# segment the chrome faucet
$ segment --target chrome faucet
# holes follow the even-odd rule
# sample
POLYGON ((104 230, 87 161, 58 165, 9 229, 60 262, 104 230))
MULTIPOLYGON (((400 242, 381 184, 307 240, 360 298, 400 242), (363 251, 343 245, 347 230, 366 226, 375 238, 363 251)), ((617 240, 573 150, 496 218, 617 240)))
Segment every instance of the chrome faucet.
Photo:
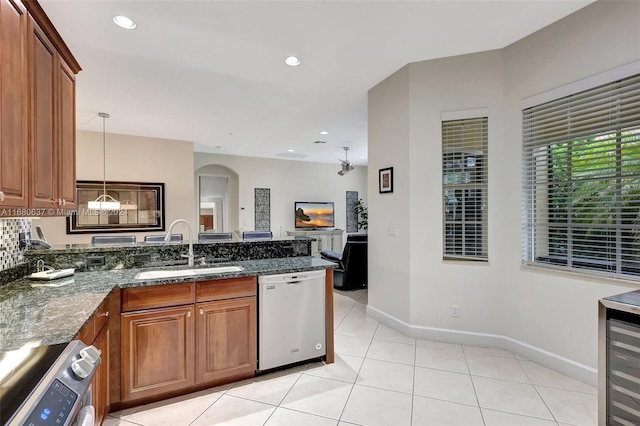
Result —
POLYGON ((170 225, 167 233, 164 239, 165 243, 171 241, 171 236, 173 228, 177 223, 183 223, 187 225, 188 231, 188 241, 189 247, 187 256, 183 254, 180 256, 188 258, 188 266, 193 267, 194 265, 193 238, 192 240, 192 229, 190 224, 187 220, 183 219, 175 219, 170 225))

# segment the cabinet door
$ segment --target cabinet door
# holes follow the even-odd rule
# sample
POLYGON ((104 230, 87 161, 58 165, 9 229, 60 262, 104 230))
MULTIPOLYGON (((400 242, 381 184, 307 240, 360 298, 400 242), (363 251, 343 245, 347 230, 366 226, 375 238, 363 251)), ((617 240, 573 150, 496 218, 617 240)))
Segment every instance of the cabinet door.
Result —
POLYGON ((58 111, 56 121, 59 127, 57 148, 58 191, 58 198, 61 200, 60 205, 64 210, 75 209, 76 205, 76 140, 75 117, 75 76, 72 71, 64 61, 60 60, 57 71, 58 89, 58 111))
POLYGON ((54 73, 56 66, 57 57, 55 49, 43 31, 37 26, 33 20, 29 20, 29 51, 31 79, 31 139, 30 168, 31 174, 30 203, 31 207, 44 208, 57 207, 52 203, 57 194, 58 180, 56 175, 57 167, 56 151, 54 147, 54 94, 55 90, 54 73))
POLYGON ((331 250, 342 253, 343 249, 342 238, 342 233, 335 233, 337 234, 332 234, 331 239, 332 246, 331 250))
POLYGON ((195 329, 193 315, 194 305, 157 309, 121 314, 121 342, 122 358, 121 362, 122 378, 122 402, 169 392, 188 387, 194 384, 195 367, 194 340, 195 329))
POLYGON ((26 208, 27 204, 28 135, 27 131, 28 117, 27 63, 22 51, 26 49, 27 37, 27 16, 25 8, 19 1, 5 0, 0 0, 0 208, 12 207, 26 208))
POLYGON ((93 343, 96 348, 101 351, 101 362, 94 376, 93 383, 93 402, 95 409, 95 424, 101 424, 109 411, 109 364, 110 360, 109 355, 110 342, 109 335, 109 323, 107 322, 98 334, 93 343))
POLYGON ((197 379, 199 383, 219 381, 232 378, 250 377, 254 375, 257 362, 256 311, 256 297, 243 298, 197 304, 196 308, 198 312, 196 361, 197 369, 197 379))

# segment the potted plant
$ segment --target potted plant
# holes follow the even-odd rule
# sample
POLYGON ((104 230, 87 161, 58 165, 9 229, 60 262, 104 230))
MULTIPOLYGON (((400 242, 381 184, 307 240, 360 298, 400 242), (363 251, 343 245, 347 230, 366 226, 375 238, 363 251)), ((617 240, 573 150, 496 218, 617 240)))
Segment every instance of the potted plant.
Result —
POLYGON ((368 229, 368 208, 364 205, 364 201, 362 199, 358 199, 358 200, 354 202, 354 209, 358 219, 357 218, 358 225, 358 229, 364 229, 366 232, 368 229))

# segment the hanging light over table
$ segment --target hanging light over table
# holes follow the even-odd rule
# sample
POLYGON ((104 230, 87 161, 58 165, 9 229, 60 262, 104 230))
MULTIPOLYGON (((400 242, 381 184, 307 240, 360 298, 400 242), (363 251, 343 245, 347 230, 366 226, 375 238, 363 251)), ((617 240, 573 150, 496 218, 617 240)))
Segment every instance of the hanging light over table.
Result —
POLYGON ((106 136, 105 125, 106 119, 111 116, 107 113, 101 112, 97 115, 103 119, 103 138, 102 142, 103 146, 103 193, 93 201, 88 202, 88 208, 98 210, 116 210, 120 209, 120 202, 115 199, 106 193, 106 141, 105 143, 106 136))

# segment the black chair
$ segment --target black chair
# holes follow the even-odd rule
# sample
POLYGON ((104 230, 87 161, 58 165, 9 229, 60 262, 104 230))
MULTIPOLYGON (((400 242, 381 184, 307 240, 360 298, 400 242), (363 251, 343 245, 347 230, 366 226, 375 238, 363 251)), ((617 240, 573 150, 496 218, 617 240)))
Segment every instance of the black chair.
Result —
POLYGON ((272 232, 270 231, 243 231, 242 236, 243 240, 254 239, 271 239, 272 237, 272 232))
POLYGON ((334 251, 328 250, 321 251, 321 258, 337 263, 337 267, 334 270, 334 288, 342 290, 353 290, 367 288, 368 274, 368 252, 367 254, 368 243, 367 234, 349 234, 342 255, 334 251))
POLYGON ((228 240, 232 240, 232 233, 218 233, 208 232, 198 233, 198 240, 201 241, 213 241, 228 240))
MULTIPOLYGON (((147 243, 164 243, 165 241, 165 235, 146 235, 144 238, 144 242, 147 243)), ((182 242, 183 238, 183 234, 171 234, 170 242, 182 242)))

